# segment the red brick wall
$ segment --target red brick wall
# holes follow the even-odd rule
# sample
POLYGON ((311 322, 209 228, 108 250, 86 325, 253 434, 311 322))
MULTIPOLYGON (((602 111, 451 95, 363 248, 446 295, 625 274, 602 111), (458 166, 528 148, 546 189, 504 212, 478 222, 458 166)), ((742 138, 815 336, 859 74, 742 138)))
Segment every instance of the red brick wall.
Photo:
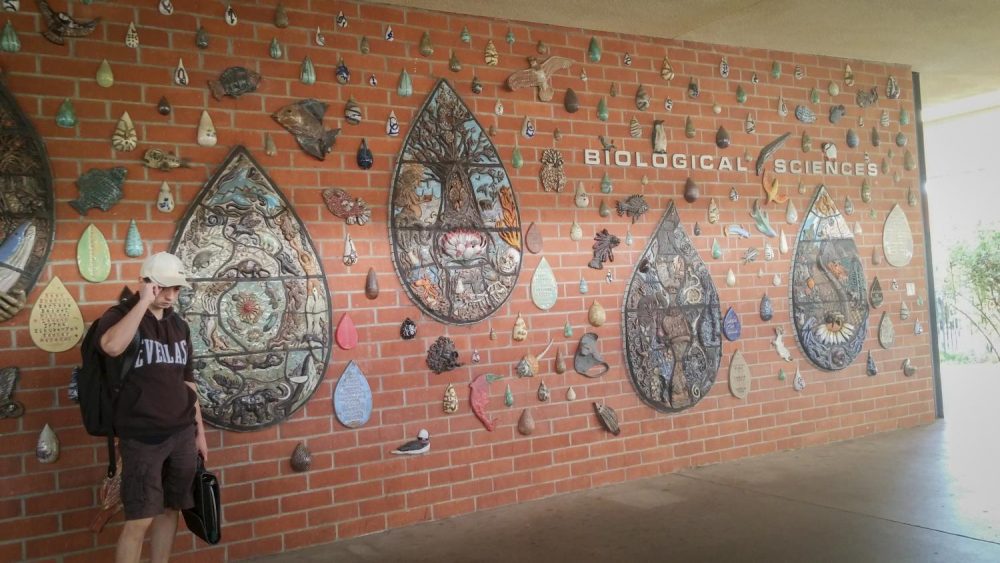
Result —
MULTIPOLYGON (((890 290, 890 279, 914 283, 927 301, 920 211, 905 204, 906 187, 919 188, 917 172, 902 170, 903 150, 892 145, 900 108, 914 109, 909 68, 878 63, 661 40, 354 3, 285 0, 292 26, 276 30, 270 3, 235 2, 239 26, 226 27, 219 2, 177 2, 177 13, 162 17, 151 0, 138 7, 106 2, 73 6, 74 16, 104 18, 93 36, 54 46, 36 32, 42 22, 30 3, 10 16, 23 44, 20 53, 0 53, 9 86, 48 144, 55 181, 58 224, 53 252, 28 303, 57 274, 78 301, 87 321, 94 320, 137 275, 139 262, 123 256, 128 219, 137 217, 143 238, 156 252, 166 248, 185 209, 234 144, 246 144, 292 202, 324 257, 337 319, 348 309, 359 329, 361 344, 351 352, 335 349, 325 380, 307 406, 279 426, 247 434, 208 430, 211 461, 224 483, 224 543, 209 549, 185 532, 177 536, 178 560, 224 560, 271 553, 710 463, 850 438, 929 422, 933 415, 929 338, 913 335, 914 318, 928 325, 928 308, 907 297, 911 320, 897 320, 903 292, 890 290), (496 142, 514 182, 524 226, 534 221, 542 230, 545 255, 561 283, 557 306, 541 313, 529 301, 529 280, 541 256, 526 254, 518 287, 492 320, 469 327, 446 327, 423 317, 401 289, 390 264, 385 208, 394 161, 404 139, 384 136, 385 118, 394 109, 405 132, 438 76, 450 79, 484 126, 497 125, 496 142), (815 185, 825 182, 839 206, 849 195, 864 232, 857 240, 869 280, 877 274, 886 290, 886 304, 871 313, 866 348, 874 349, 881 372, 874 379, 865 376, 864 353, 846 370, 828 374, 810 366, 792 338, 787 286, 770 287, 775 271, 787 285, 791 254, 745 266, 741 253, 764 242, 748 215, 753 198, 764 197, 752 172, 694 171, 703 196, 692 205, 680 197, 688 171, 584 166, 583 148, 599 148, 598 134, 649 158, 652 119, 666 120, 670 152, 754 157, 762 146, 786 130, 794 133, 778 157, 819 159, 821 141, 835 140, 842 161, 861 162, 866 150, 878 164, 893 146, 892 169, 903 173, 900 183, 885 174, 872 179, 876 220, 860 200, 860 177, 780 175, 779 180, 804 217, 815 185), (698 220, 704 233, 693 239, 718 285, 723 311, 733 304, 744 322, 742 339, 726 344, 716 386, 697 406, 681 414, 663 415, 641 404, 623 370, 619 321, 622 296, 636 260, 669 200, 676 202, 688 232, 698 220), (513 365, 526 351, 538 351, 551 337, 570 359, 594 298, 608 311, 608 322, 596 331, 611 371, 599 380, 552 372, 552 353, 541 365, 554 400, 542 405, 534 398, 539 379, 511 379, 513 365), (269 113, 305 96, 330 102, 327 125, 344 127, 333 153, 323 163, 306 156, 269 113), (628 219, 598 217, 598 204, 641 191, 653 210, 631 229, 636 243, 616 250, 613 283, 587 265, 593 232, 605 227, 624 238, 628 219), (331 390, 349 360, 357 360, 373 388, 375 409, 370 423, 357 431, 342 427, 332 415, 331 390), (93 211, 84 220, 65 203, 78 195, 74 180, 90 167, 127 166, 124 200, 108 212, 93 211), (576 63, 555 77, 556 99, 538 103, 533 90, 505 91, 504 80, 535 54, 538 40, 576 63), (916 241, 916 257, 905 269, 871 265, 872 249, 881 246, 881 223, 895 202, 905 206, 916 241), (108 283, 87 284, 78 273, 74 253, 81 231, 92 221, 109 237, 114 265, 108 283), (216 103, 204 84, 230 65, 248 65, 265 77, 257 93, 216 103), (319 194, 326 187, 341 187, 373 204, 371 224, 349 228, 326 211, 319 194), (497 430, 489 434, 469 411, 466 383, 484 371, 509 376, 492 387, 492 412, 500 419, 497 430), (807 102, 812 86, 822 91, 809 156, 798 150, 802 124, 774 112, 778 93, 793 107, 807 102), (570 182, 563 194, 543 193, 538 180, 540 150, 554 146, 562 152, 570 182), (435 376, 424 364, 426 349, 441 334, 455 339, 466 367, 435 376), (752 367, 752 389, 746 401, 733 398, 727 390, 728 360, 739 347, 752 367), (174 150, 196 163, 191 169, 164 173, 142 167, 141 153, 152 146, 174 150), (123 109, 133 116, 141 142, 137 152, 114 155, 109 138, 123 109), (769 345, 777 325, 809 385, 801 394, 791 390, 793 367, 780 361, 769 345), (425 456, 401 458, 388 453, 422 428, 431 431, 433 450, 425 456), (599 427, 591 402, 604 400, 618 411, 623 432, 617 439, 599 427), (208 150, 195 145, 198 116, 207 107, 218 129, 219 145, 208 150), (519 141, 526 165, 517 171, 508 162, 524 115, 534 117, 539 134, 519 141), (837 127, 827 122, 829 80, 839 82, 848 115, 837 127), (882 309, 894 313, 898 336, 893 350, 877 347, 877 325, 882 309), (74 101, 81 123, 74 130, 55 127, 55 111, 66 96, 74 101), (311 472, 293 473, 288 458, 299 440, 314 452, 311 472), (168 215, 153 209, 161 181, 174 186, 178 207, 168 215), (854 104, 854 91, 875 85, 884 95, 877 106, 863 111, 854 104), (110 60, 117 79, 112 89, 98 88, 93 77, 102 58, 110 60), (450 416, 441 413, 441 397, 449 381, 459 390, 460 412, 450 416), (362 105, 365 119, 359 127, 343 123, 343 105, 351 95, 362 105), (530 438, 516 433, 517 416, 529 405, 539 426, 530 438), (376 156, 373 170, 360 171, 354 154, 363 136, 376 156), (876 149, 867 140, 884 107, 893 120, 876 149), (344 267, 340 258, 348 229, 362 258, 354 267, 344 267), (365 271, 376 268, 382 293, 375 302, 363 297, 365 271), (317 66, 317 85, 299 83, 299 64, 307 53, 317 66), (593 200, 588 210, 573 207, 571 190, 582 179, 593 200), (518 312, 531 329, 526 343, 512 343, 509 331, 518 312), (732 222, 751 227, 751 241, 724 238, 720 230, 732 222), (766 289, 776 308, 772 322, 760 322, 756 305, 766 289), (636 112, 632 95, 641 82, 653 96, 650 111, 636 112), (192 78, 190 87, 173 86, 172 71, 181 55, 192 78), (403 67, 413 78, 414 96, 400 99, 394 90, 403 67), (398 325, 408 315, 420 325, 417 340, 399 340, 398 325), (567 86, 579 93, 582 110, 570 116, 560 102, 567 86), (586 62, 587 44, 596 34, 605 52, 599 64, 586 62), (720 123, 732 133, 733 147, 720 151, 712 141, 720 123), (483 51, 487 38, 500 50, 500 67, 484 66, 483 51), (890 72, 902 86, 902 99, 886 101, 883 90, 890 72), (127 24, 135 20, 142 45, 135 51, 123 45, 127 24), (333 80, 339 54, 353 71, 349 86, 333 80), (436 53, 422 58, 417 47, 423 30, 431 30, 436 53), (707 224, 708 198, 715 196, 723 212, 719 225, 707 224), (668 53, 677 75, 669 84, 658 76, 663 56, 668 53), (205 51, 194 48, 194 29, 204 25, 212 42, 205 51), (699 78, 702 94, 696 101, 684 96, 689 76, 699 78), (273 158, 263 154, 264 132, 271 132, 280 150, 273 158), (847 149, 843 135, 853 125, 862 139, 859 149, 847 149), (608 123, 597 121, 596 104, 603 95, 611 109, 608 123), (574 216, 584 229, 584 240, 571 242, 567 231, 574 216), (161 117, 154 106, 163 94, 173 103, 173 115, 161 117), (842 83, 844 62, 852 64, 858 82, 852 89, 842 83), (599 194, 599 179, 606 170, 614 181, 613 195, 599 194), (267 56, 272 36, 286 48, 281 61, 267 56), (645 135, 630 139, 627 122, 638 115, 645 135), (450 73, 446 63, 453 48, 463 63, 461 73, 450 73), (718 78, 718 62, 726 54, 733 71, 728 80, 718 78), (910 356, 919 372, 905 379, 898 365, 910 356), (756 114, 757 134, 742 132, 747 110, 756 114), (726 248, 723 261, 710 259, 713 237, 726 248), (682 124, 690 114, 699 132, 686 140, 682 124), (509 382, 517 404, 508 410, 501 395, 509 382), (734 101, 738 83, 749 92, 745 109, 734 101), (311 43, 317 24, 326 32, 326 47, 311 43), (475 73, 486 87, 478 97, 468 87, 475 73), (342 8, 351 24, 335 30, 334 16, 342 8), (739 274, 737 288, 724 285, 729 267, 739 274), (458 40, 463 25, 473 34, 471 47, 458 40), (358 53, 360 36, 369 37, 371 54, 358 53), (779 80, 769 77, 773 60, 783 64, 779 80), (732 184, 743 194, 736 204, 726 198, 732 184), (492 115, 497 97, 507 108, 502 118, 492 115), (394 43, 381 39, 388 23, 396 33, 394 43), (569 319, 575 337, 564 338, 561 326, 569 319), (564 400, 569 384, 577 391, 575 403, 564 400), (590 284, 587 296, 577 290, 581 276, 590 284), (472 349, 481 351, 482 364, 470 364, 472 349), (612 80, 622 88, 619 97, 608 96, 612 80), (792 78, 796 63, 806 71, 803 80, 792 78), (662 109, 666 96, 676 103, 671 114, 662 109), (503 39, 509 28, 517 39, 511 47, 503 39), (371 72, 379 78, 378 88, 366 84, 371 72), (487 339, 491 324, 499 339, 487 339), (790 379, 777 380, 782 366, 790 379)), ((3 364, 22 368, 16 397, 27 409, 21 419, 0 420, 0 559, 108 560, 120 527, 120 516, 98 536, 88 531, 105 462, 101 441, 86 435, 65 391, 78 352, 44 353, 29 341, 27 309, 0 328, 3 364), (59 463, 41 466, 32 451, 43 424, 53 425, 63 445, 59 463)), ((776 228, 783 226, 793 246, 798 226, 783 225, 783 207, 770 211, 776 228)), ((902 127, 916 152, 915 126, 902 127)))

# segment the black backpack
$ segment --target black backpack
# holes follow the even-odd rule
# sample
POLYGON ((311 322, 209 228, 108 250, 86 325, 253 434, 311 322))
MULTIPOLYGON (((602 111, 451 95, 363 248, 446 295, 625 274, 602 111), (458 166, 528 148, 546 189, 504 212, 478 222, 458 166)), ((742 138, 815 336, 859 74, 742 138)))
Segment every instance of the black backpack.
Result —
MULTIPOLYGON (((114 359, 101 353, 99 340, 96 336, 99 322, 95 320, 88 330, 81 345, 82 364, 78 369, 76 376, 80 409, 84 426, 90 435, 107 437, 108 443, 109 462, 107 475, 109 479, 116 474, 115 436, 114 419, 118 395, 139 354, 139 335, 137 331, 126 351, 114 359)), ((116 305, 124 316, 131 307, 116 305)))

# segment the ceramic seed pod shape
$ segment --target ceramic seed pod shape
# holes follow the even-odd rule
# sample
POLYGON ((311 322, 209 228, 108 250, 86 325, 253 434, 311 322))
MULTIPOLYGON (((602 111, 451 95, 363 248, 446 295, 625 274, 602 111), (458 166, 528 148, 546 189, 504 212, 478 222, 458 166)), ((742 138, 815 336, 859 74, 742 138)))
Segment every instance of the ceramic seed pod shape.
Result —
POLYGON ((143 245, 137 225, 136 221, 132 219, 129 224, 126 237, 125 246, 125 250, 126 256, 135 258, 143 255, 143 245))
POLYGON ((606 313, 603 307, 599 302, 595 300, 590 307, 588 311, 588 322, 595 327, 600 327, 606 322, 606 313))
POLYGON ((47 423, 41 432, 40 432, 36 447, 36 456, 39 462, 45 464, 51 464, 58 460, 60 452, 60 443, 55 433, 47 423))
POLYGON ((567 88, 566 92, 564 96, 564 109, 569 113, 576 113, 579 109, 579 100, 577 95, 572 88, 567 88))
POLYGON ((688 177, 685 183, 684 192, 684 199, 689 203, 694 203, 698 198, 700 194, 699 188, 692 178, 688 177))
POLYGON ((207 111, 203 110, 200 119, 197 134, 197 145, 205 147, 211 147, 216 145, 217 141, 217 136, 215 127, 211 118, 207 111))
POLYGON ((96 81, 98 85, 104 88, 110 88, 114 83, 114 75, 110 65, 107 59, 103 59, 97 70, 96 77, 96 81))
POLYGON ((309 470, 312 460, 311 453, 304 443, 299 442, 294 449, 290 459, 290 463, 293 470, 297 472, 304 472, 309 470))
POLYGON ((125 111, 120 118, 116 126, 115 132, 112 136, 112 145, 115 150, 121 152, 130 152, 136 148, 138 140, 135 128, 129 113, 125 111))
POLYGON ((379 292, 379 287, 376 273, 374 269, 370 267, 366 276, 365 289, 365 294, 368 299, 371 300, 377 299, 379 292))
POLYGON ((162 182, 157 200, 157 209, 162 212, 169 212, 173 210, 175 206, 175 202, 172 193, 166 181, 162 182))

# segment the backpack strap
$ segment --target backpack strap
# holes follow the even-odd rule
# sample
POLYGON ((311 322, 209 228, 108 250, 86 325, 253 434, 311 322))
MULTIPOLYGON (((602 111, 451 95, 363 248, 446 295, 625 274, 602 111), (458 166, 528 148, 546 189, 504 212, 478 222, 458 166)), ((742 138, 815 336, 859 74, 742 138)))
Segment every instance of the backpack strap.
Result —
POLYGON ((108 457, 109 461, 107 472, 107 478, 110 479, 114 477, 117 470, 115 441, 113 440, 116 438, 112 435, 107 436, 108 457))

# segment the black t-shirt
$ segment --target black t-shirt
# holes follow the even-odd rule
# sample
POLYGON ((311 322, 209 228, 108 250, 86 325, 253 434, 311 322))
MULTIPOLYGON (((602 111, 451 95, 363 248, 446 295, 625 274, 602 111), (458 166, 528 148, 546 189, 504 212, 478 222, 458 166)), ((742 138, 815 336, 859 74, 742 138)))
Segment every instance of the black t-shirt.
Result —
MULTIPOLYGON (((192 345, 189 326, 171 308, 164 311, 159 321, 149 310, 144 315, 139 326, 139 354, 119 394, 114 427, 120 437, 157 440, 169 436, 194 424, 196 395, 186 383, 193 381, 192 345)), ((138 300, 137 296, 126 301, 123 308, 112 307, 98 321, 98 339, 124 316, 138 300)))

